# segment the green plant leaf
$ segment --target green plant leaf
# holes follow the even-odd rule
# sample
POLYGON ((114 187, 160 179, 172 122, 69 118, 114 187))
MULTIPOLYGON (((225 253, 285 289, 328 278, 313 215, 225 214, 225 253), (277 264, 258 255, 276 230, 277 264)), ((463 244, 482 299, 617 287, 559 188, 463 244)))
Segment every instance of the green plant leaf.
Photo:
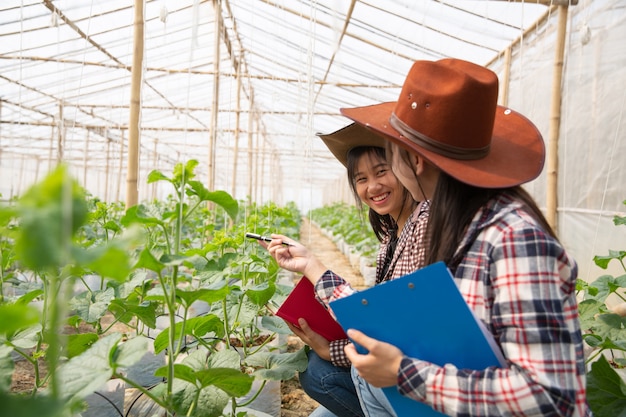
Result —
POLYGON ((29 291, 23 295, 15 301, 15 304, 22 305, 27 305, 38 297, 44 294, 44 291, 40 289, 35 289, 29 291))
POLYGON ((580 324, 582 329, 589 330, 594 329, 596 322, 596 315, 600 312, 602 307, 604 307, 604 303, 599 301, 595 299, 588 299, 583 301, 578 304, 579 316, 580 324))
POLYGON ((8 416, 31 417, 66 417, 71 414, 70 410, 71 406, 64 401, 56 401, 50 397, 45 395, 29 396, 21 396, 9 393, 0 392, 0 404, 2 404, 2 415, 8 416))
POLYGON ((193 417, 219 417, 224 415, 224 409, 228 404, 231 397, 223 391, 214 386, 210 386, 200 389, 196 386, 185 381, 175 379, 173 400, 174 408, 177 414, 182 416, 186 415, 197 397, 197 404, 194 409, 193 417))
POLYGON ((16 347, 24 349, 29 349, 35 347, 40 340, 42 328, 42 324, 38 323, 36 324, 20 330, 10 335, 7 339, 10 343, 16 347))
POLYGON ((83 399, 106 383, 106 382, 113 374, 113 370, 110 364, 109 360, 115 348, 121 339, 122 335, 117 333, 113 333, 100 339, 91 348, 79 355, 72 358, 58 369, 58 375, 63 397, 67 399, 83 399))
POLYGON ((99 340, 98 334, 94 333, 82 333, 78 334, 72 334, 68 336, 67 342, 67 346, 66 350, 68 358, 72 358, 81 354, 90 348, 93 344, 99 340))
MULTIPOLYGON (((213 314, 209 314, 205 316, 187 319, 186 322, 177 322, 175 328, 175 336, 176 340, 180 339, 181 333, 184 325, 185 335, 189 335, 198 339, 205 337, 208 333, 213 333, 216 338, 221 338, 224 334, 224 325, 221 319, 213 314)), ((169 340, 170 328, 166 328, 157 335, 154 342, 154 348, 156 354, 167 348, 169 344, 169 340)))
POLYGON ((141 360, 141 359, 148 350, 148 341, 145 337, 138 335, 115 347, 112 356, 112 366, 117 367, 128 368, 141 360))
POLYGON ((587 375, 587 397, 589 404, 593 406, 592 410, 595 417, 626 417, 626 384, 610 365, 604 356, 600 356, 598 360, 591 365, 591 370, 587 375))
POLYGON ((619 345, 626 344, 626 317, 622 317, 617 314, 611 313, 604 314, 600 314, 597 318, 594 329, 597 334, 605 338, 615 341, 616 346, 613 348, 618 348, 621 350, 626 350, 619 345))
POLYGON ((203 388, 212 385, 222 390, 232 397, 237 397, 245 395, 250 391, 254 378, 238 370, 230 368, 212 368, 196 372, 196 375, 203 388))
POLYGON ((15 304, 0 304, 0 335, 5 334, 11 334, 21 329, 26 328, 39 322, 40 318, 40 312, 30 305, 19 304, 13 303, 15 304))
POLYGON ((130 323, 132 319, 137 318, 148 327, 153 329, 156 328, 156 317, 157 315, 156 310, 158 306, 157 303, 153 303, 148 301, 142 302, 141 304, 117 298, 112 300, 107 309, 113 314, 115 318, 124 323, 130 323))
MULTIPOLYGON (((193 417, 217 417, 222 415, 223 411, 231 397, 224 391, 212 385, 200 389, 195 385, 179 379, 174 379, 174 396, 173 400, 176 411, 182 415, 186 414, 196 397, 198 397, 198 405, 193 417)), ((240 356, 235 350, 220 350, 209 355, 207 360, 208 351, 204 348, 200 348, 192 353, 183 360, 183 364, 197 372, 208 369, 217 368, 229 368, 240 373, 240 356)))
POLYGON ((610 294, 614 293, 622 287, 626 287, 626 274, 616 278, 610 275, 603 275, 596 280, 590 284, 590 287, 597 289, 597 294, 593 298, 599 301, 604 302, 610 294))
POLYGON ((87 323, 94 323, 104 316, 111 302, 115 298, 114 289, 112 288, 108 288, 104 290, 98 290, 91 293, 86 291, 72 298, 69 303, 70 308, 75 311, 78 316, 87 323))
POLYGON ((13 349, 11 346, 0 344, 0 392, 7 392, 10 390, 12 381, 12 376, 15 366, 15 362, 11 356, 13 349))
POLYGON ((263 316, 261 320, 261 326, 266 329, 272 332, 280 334, 291 334, 292 332, 282 318, 275 316, 263 316))
MULTIPOLYGON (((191 384, 196 385, 197 381, 196 373, 193 369, 186 365, 182 364, 174 364, 174 377, 190 383, 191 384)), ((169 378, 169 366, 164 366, 157 369, 154 374, 157 377, 169 378)))
POLYGON ((103 277, 114 279, 119 282, 124 282, 128 277, 131 271, 129 248, 120 246, 116 244, 110 244, 93 248, 88 251, 88 259, 84 259, 84 265, 93 272, 103 277))
MULTIPOLYGON (((240 355, 237 351, 233 350, 221 350, 209 356, 207 363, 209 368, 225 368, 240 369, 241 363, 241 359, 240 355)), ((195 362, 197 364, 197 360, 203 358, 199 355, 193 358, 189 356, 190 361, 189 363, 195 362)), ((194 369, 204 369, 197 367, 194 369)))
POLYGON ((15 243, 15 251, 17 256, 26 267, 36 271, 40 271, 50 268, 59 268, 68 263, 68 251, 72 243, 72 239, 76 231, 83 225, 87 218, 88 212, 84 191, 69 175, 65 166, 60 165, 43 180, 30 188, 20 199, 16 207, 19 217, 19 227, 15 243))
POLYGON ((298 373, 307 369, 308 361, 305 349, 303 348, 296 352, 288 353, 264 352, 260 352, 250 356, 245 359, 246 364, 250 366, 259 367, 253 374, 257 378, 273 380, 287 380, 293 378, 298 373))
POLYGON ((184 264, 185 260, 189 259, 187 257, 183 255, 171 254, 163 254, 159 260, 161 263, 167 266, 180 266, 184 264))
POLYGON ((133 206, 128 209, 125 214, 120 220, 123 225, 127 227, 134 223, 139 223, 148 226, 164 225, 163 221, 151 215, 150 214, 145 205, 139 205, 133 206))
POLYGON ((191 188, 192 192, 187 191, 189 195, 197 195, 201 201, 211 201, 223 208, 232 220, 236 220, 238 209, 238 202, 229 193, 220 190, 216 191, 208 191, 200 181, 188 181, 188 183, 191 188))
POLYGON ((258 306, 264 306, 271 299, 274 294, 276 290, 276 285, 272 282, 265 282, 255 286, 246 290, 245 293, 251 302, 258 306))
POLYGON ((137 262, 134 266, 133 269, 143 268, 159 273, 162 271, 165 265, 158 261, 152 254, 148 248, 144 248, 141 252, 139 258, 137 262))
POLYGON ((171 182, 171 179, 159 171, 158 170, 154 170, 149 173, 147 180, 148 185, 149 184, 155 182, 162 181, 166 181, 171 182))
POLYGON ((608 265, 611 260, 617 260, 621 261, 626 255, 626 251, 619 251, 609 250, 609 255, 605 256, 594 256, 593 260, 596 264, 598 266, 603 269, 607 269, 608 265))

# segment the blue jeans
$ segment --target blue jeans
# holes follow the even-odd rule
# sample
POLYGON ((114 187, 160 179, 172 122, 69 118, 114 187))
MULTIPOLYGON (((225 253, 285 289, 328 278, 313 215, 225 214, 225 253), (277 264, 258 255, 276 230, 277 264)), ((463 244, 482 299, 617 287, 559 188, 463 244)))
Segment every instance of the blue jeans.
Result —
POLYGON ((338 367, 320 357, 311 349, 308 354, 308 365, 306 371, 300 373, 299 376, 300 383, 304 391, 312 398, 322 405, 315 411, 313 415, 319 417, 329 417, 333 415, 340 417, 365 417, 361 409, 359 400, 351 377, 350 368, 346 368, 338 367))
POLYGON ((356 388, 360 403, 366 417, 381 417, 386 416, 393 417, 397 416, 394 410, 381 389, 372 386, 359 376, 354 366, 351 370, 353 381, 356 388))

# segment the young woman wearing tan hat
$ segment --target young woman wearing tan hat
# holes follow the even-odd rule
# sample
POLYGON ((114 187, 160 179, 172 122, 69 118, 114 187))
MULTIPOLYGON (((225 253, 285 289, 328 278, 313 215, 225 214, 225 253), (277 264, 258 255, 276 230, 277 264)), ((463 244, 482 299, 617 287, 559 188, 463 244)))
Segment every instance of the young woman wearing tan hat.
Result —
MULTIPOLYGON (((358 205, 365 204, 369 207, 369 221, 381 244, 378 255, 376 281, 378 283, 404 275, 424 265, 424 244, 419 244, 426 229, 428 202, 418 204, 393 174, 385 156, 385 140, 356 123, 327 135, 319 135, 332 153, 346 167, 350 186, 358 205)), ((309 364, 306 371, 300 373, 299 378, 301 385, 306 393, 322 405, 310 415, 315 417, 346 416, 364 416, 350 372, 350 363, 344 351, 345 345, 349 343, 349 339, 329 341, 309 328, 305 320, 301 320, 299 328, 286 323, 311 349, 308 356, 309 364)), ((320 262, 300 244, 293 248, 303 262, 320 262)), ((349 284, 328 270, 327 273, 334 281, 342 283, 336 288, 344 293, 353 292, 349 284)), ((272 235, 281 239, 287 237, 272 235)), ((297 268, 292 271, 303 272, 297 268)))
MULTIPOLYGON (((507 361, 508 367, 473 370, 459 369, 450 364, 438 365, 406 356, 395 346, 371 338, 355 329, 348 330, 349 337, 369 351, 367 355, 359 355, 352 344, 344 349, 353 365, 353 376, 366 416, 396 415, 379 387, 395 386, 402 395, 424 403, 444 414, 454 416, 589 416, 585 387, 585 365, 575 290, 577 266, 558 240, 535 203, 520 185, 536 178, 542 170, 545 156, 543 139, 535 126, 521 114, 497 105, 498 79, 492 71, 469 62, 453 59, 437 61, 416 61, 408 74, 397 102, 340 110, 344 115, 388 140, 387 155, 398 178, 414 194, 425 194, 431 203, 427 235, 430 241, 426 256, 426 264, 445 261, 468 305, 494 336, 507 361)), ((312 266, 304 271, 309 276, 320 276, 323 272, 312 266)))

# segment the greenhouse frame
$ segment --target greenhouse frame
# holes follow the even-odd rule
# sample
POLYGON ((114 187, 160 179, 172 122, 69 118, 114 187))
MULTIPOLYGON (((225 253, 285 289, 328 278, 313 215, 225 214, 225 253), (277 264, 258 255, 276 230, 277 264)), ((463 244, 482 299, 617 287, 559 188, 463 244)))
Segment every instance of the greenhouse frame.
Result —
MULTIPOLYGON (((96 391, 115 380, 112 416, 122 415, 121 407, 147 407, 141 412, 208 417, 239 415, 270 382, 279 385, 307 368, 307 348, 286 352, 281 336, 297 334, 273 309, 286 299, 298 280, 275 256, 294 247, 304 227, 324 229, 312 220, 314 210, 325 209, 352 221, 347 234, 359 236, 356 243, 323 229, 353 272, 367 268, 372 275, 365 287, 380 287, 375 253, 389 265, 397 252, 391 230, 402 229, 404 221, 380 226, 389 242, 367 224, 366 210, 350 187, 345 168, 318 137, 352 124, 340 109, 395 101, 414 62, 457 58, 488 68, 498 76, 498 104, 529 117, 543 137, 547 158, 539 176, 522 186, 535 200, 566 251, 553 263, 555 298, 509 298, 510 305, 542 303, 541 314, 562 308, 563 321, 533 346, 558 346, 557 338, 567 338, 578 385, 584 358, 587 375, 586 395, 592 399, 596 417, 612 416, 626 405, 626 274, 626 186, 626 0, 2 0, 0 7, 0 202, 0 404, 11 415, 63 417, 98 417, 96 391), (34 386, 15 395, 8 392, 19 360, 28 362, 34 386), (560 260, 570 253, 575 263, 560 260)), ((557 241, 537 239, 533 244, 560 248, 557 241)), ((453 272, 451 284, 489 287, 485 282, 459 284, 453 272)), ((300 242, 308 247, 316 243, 309 232, 300 242)), ((308 300, 320 308, 320 288, 308 300)), ((462 302, 471 323, 478 317, 462 302)), ((542 264, 529 254, 523 262, 542 264)), ((441 294, 425 295, 437 304, 441 294)), ((478 327, 479 338, 490 332, 478 327)), ((365 296, 356 305, 368 306, 365 296)))

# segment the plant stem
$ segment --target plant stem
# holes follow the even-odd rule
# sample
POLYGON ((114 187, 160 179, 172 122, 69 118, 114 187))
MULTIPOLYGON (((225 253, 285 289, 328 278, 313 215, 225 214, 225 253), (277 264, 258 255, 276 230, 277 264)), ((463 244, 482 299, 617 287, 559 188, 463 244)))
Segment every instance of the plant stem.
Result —
POLYGON ((144 387, 136 383, 132 380, 127 378, 120 374, 114 372, 112 377, 120 379, 130 386, 138 390, 149 398, 162 408, 167 409, 167 404, 162 402, 158 397, 154 395, 148 390, 144 387))
MULTIPOLYGON (((267 382, 267 380, 263 380, 260 387, 257 391, 254 396, 249 399, 249 400, 245 402, 240 404, 235 404, 239 407, 243 407, 248 405, 252 403, 260 394, 265 386, 267 382)), ((234 398, 233 401, 234 402, 235 402, 234 398)))

